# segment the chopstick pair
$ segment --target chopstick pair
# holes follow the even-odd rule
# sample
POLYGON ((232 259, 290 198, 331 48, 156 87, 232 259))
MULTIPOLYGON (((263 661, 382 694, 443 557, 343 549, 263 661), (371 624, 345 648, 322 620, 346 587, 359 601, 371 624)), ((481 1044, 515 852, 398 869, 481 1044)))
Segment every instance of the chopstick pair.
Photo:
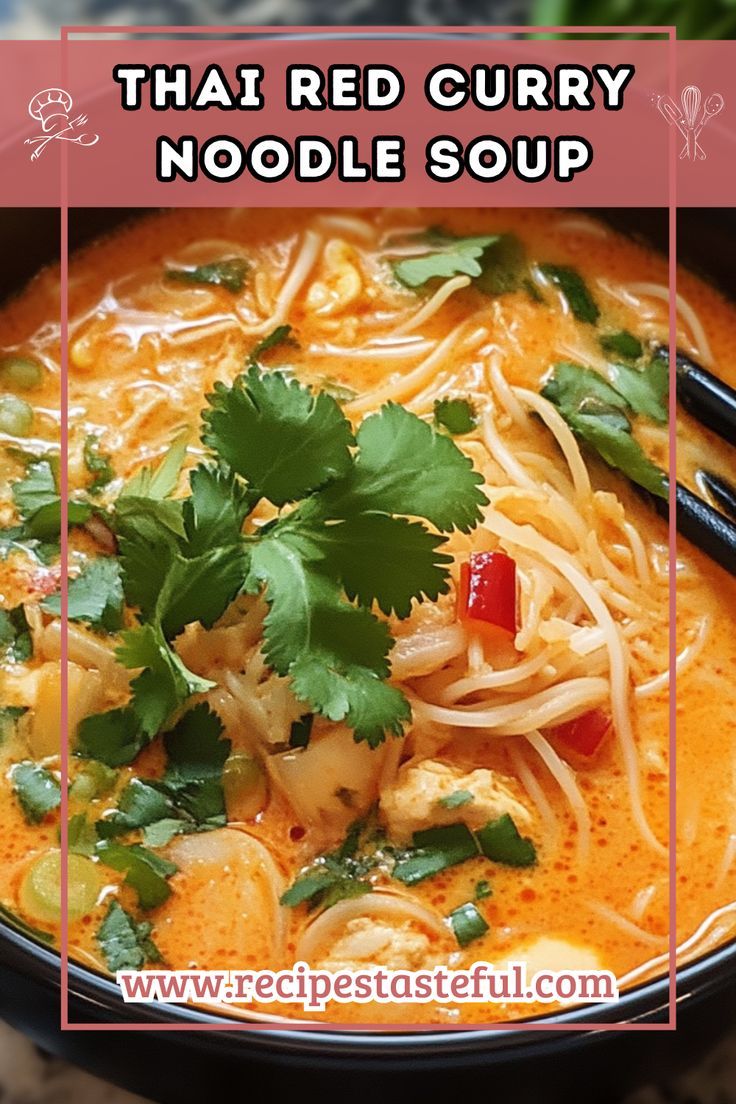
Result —
MULTIPOLYGON (((676 488, 677 523, 678 531, 729 572, 736 575, 736 488, 723 475, 701 468, 695 476, 698 485, 717 507, 679 483, 676 488)), ((685 410, 701 424, 714 432, 730 445, 736 446, 736 391, 705 369, 696 364, 682 353, 677 353, 676 378, 678 399, 685 410)), ((666 518, 668 514, 668 502, 657 498, 656 505, 659 513, 666 518)))

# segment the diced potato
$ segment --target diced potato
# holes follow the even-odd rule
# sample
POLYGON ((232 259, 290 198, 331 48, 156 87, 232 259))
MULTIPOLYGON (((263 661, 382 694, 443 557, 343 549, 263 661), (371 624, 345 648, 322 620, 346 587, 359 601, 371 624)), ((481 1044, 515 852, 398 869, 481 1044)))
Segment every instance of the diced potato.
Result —
MULTIPOLYGON (((61 746, 61 666, 59 662, 47 662, 36 673, 36 690, 32 713, 26 731, 30 752, 36 760, 59 754, 61 746)), ((105 690, 102 676, 96 671, 88 671, 74 663, 68 663, 69 733, 73 736, 80 721, 85 717, 101 708, 105 699, 105 690)))

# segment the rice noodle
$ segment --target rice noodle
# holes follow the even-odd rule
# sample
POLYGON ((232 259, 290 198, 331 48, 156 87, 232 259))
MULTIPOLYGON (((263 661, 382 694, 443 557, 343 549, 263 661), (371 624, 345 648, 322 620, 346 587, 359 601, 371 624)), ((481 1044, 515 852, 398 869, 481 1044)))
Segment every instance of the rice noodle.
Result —
POLYGON ((538 754, 566 797, 577 825, 577 852, 579 861, 585 864, 588 860, 590 849, 590 813, 575 780, 574 772, 567 764, 563 762, 546 739, 537 730, 527 733, 526 739, 538 754))
POLYGON ((629 937, 637 941, 650 946, 660 946, 667 937, 652 934, 601 902, 597 901, 586 902, 591 911, 601 918, 616 927, 629 937))
MULTIPOLYGON (((697 628, 695 636, 676 657, 675 666, 676 677, 678 676, 688 667, 701 651, 705 643, 710 626, 710 617, 702 618, 697 628)), ((636 696, 640 698, 649 696, 665 689, 669 686, 670 673, 669 668, 656 676, 636 686, 634 692, 636 696)))
POLYGON ((322 236, 313 230, 307 230, 296 258, 289 267, 288 274, 276 298, 274 309, 270 317, 253 325, 242 323, 241 328, 243 333, 251 335, 265 334, 284 323, 294 299, 309 275, 319 255, 323 240, 322 236))
POLYGON ((354 919, 369 917, 379 920, 384 918, 394 923, 400 921, 416 923, 435 936, 447 937, 447 929, 443 920, 437 913, 413 899, 398 893, 380 890, 358 898, 343 900, 321 914, 306 928, 298 942, 295 953, 296 960, 310 961, 324 944, 344 933, 347 924, 354 919))
POLYGON ((515 773, 524 788, 537 809, 544 828, 545 845, 553 853, 558 846, 561 829, 558 819, 542 787, 528 764, 517 742, 514 742, 508 749, 509 756, 515 773))
POLYGON ((422 307, 412 316, 393 329, 390 336, 398 336, 415 330, 437 313, 448 299, 457 291, 470 285, 471 281, 470 277, 461 275, 445 281, 422 307))

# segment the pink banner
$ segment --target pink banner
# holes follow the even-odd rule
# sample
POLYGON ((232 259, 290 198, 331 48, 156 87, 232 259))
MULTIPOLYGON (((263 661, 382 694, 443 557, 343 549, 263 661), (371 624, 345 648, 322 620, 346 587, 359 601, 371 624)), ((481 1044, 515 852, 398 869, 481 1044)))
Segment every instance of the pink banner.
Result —
POLYGON ((656 41, 534 41, 447 36, 379 37, 377 28, 367 37, 253 36, 231 41, 86 39, 52 43, 0 43, 0 110, 4 205, 59 205, 64 174, 66 199, 71 206, 372 205, 665 206, 675 195, 678 205, 730 205, 736 142, 736 44, 656 41), (290 110, 289 90, 295 99, 313 105, 290 110))

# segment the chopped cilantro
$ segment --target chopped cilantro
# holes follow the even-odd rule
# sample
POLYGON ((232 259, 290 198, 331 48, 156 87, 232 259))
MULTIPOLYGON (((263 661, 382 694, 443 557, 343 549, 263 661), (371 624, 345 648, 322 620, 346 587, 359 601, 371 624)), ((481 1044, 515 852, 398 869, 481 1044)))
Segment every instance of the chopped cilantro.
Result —
MULTIPOLYGON (((23 520, 23 531, 25 536, 43 541, 58 539, 61 522, 61 502, 57 485, 57 464, 53 465, 48 459, 30 461, 27 467, 25 477, 13 484, 12 491, 15 504, 23 520)), ((68 525, 83 524, 91 515, 91 506, 84 502, 68 500, 68 525)))
POLYGON ((86 717, 78 724, 76 753, 82 757, 98 761, 108 767, 113 768, 132 762, 148 741, 147 736, 141 730, 138 719, 130 707, 122 707, 86 717))
POLYGON ((470 791, 464 790, 458 790, 439 799, 438 804, 447 809, 452 809, 461 807, 474 801, 474 796, 470 791))
POLYGON ((86 437, 83 449, 83 458, 87 472, 93 477, 87 488, 90 494, 97 494, 115 478, 115 473, 111 463, 111 455, 100 452, 100 439, 92 433, 86 437))
POLYGON ((604 334, 599 337, 599 343, 604 352, 629 360, 635 360, 643 356, 643 346, 639 339, 626 330, 617 332, 604 334))
POLYGON ((448 918, 451 927, 460 947, 465 947, 474 941, 482 937, 489 929, 489 925, 479 911, 476 905, 472 902, 467 902, 452 911, 448 918))
POLYGON ((488 858, 501 864, 518 867, 534 865, 537 860, 536 849, 531 839, 520 835, 510 814, 504 814, 476 832, 476 836, 482 853, 488 858))
POLYGON ((233 257, 187 269, 183 268, 167 269, 166 274, 167 278, 181 283, 195 285, 209 285, 222 287, 231 292, 236 293, 242 290, 249 267, 248 261, 241 257, 233 257))
POLYGON ((363 895, 372 892, 373 886, 365 877, 378 865, 380 855, 375 851, 368 851, 362 855, 358 853, 365 826, 361 820, 351 826, 342 845, 336 850, 320 857, 300 874, 289 889, 282 896, 279 903, 292 908, 307 903, 309 910, 316 908, 327 909, 341 900, 363 895))
POLYGON ((445 429, 454 436, 470 433, 475 427, 477 423, 477 417, 473 406, 468 400, 457 398, 435 400, 434 407, 434 422, 436 426, 445 429))
POLYGON ((418 883, 438 873, 447 868, 463 862, 479 854, 478 844, 471 830, 462 822, 415 832, 413 836, 413 848, 397 861, 393 871, 393 877, 410 886, 418 883))
POLYGON ((11 662, 20 663, 27 661, 33 654, 32 637, 23 604, 10 610, 0 609, 0 654, 11 662))
POLYGON ((100 861, 111 868, 125 873, 124 882, 136 892, 140 906, 147 910, 162 904, 172 894, 167 879, 178 870, 176 865, 138 844, 127 846, 112 840, 101 840, 96 847, 96 854, 100 861))
POLYGON ((117 771, 103 763, 91 758, 76 774, 70 788, 69 795, 72 800, 86 803, 98 797, 103 796, 114 789, 117 779, 117 771))
MULTIPOLYGON (((122 627, 124 598, 119 563, 115 558, 101 556, 91 561, 80 575, 70 581, 68 588, 68 615, 70 620, 87 622, 94 627, 110 632, 116 632, 122 627)), ((61 616, 61 594, 53 594, 43 601, 42 608, 47 612, 61 616)))
POLYGON ((45 768, 29 761, 24 761, 11 768, 11 784, 28 823, 39 824, 47 814, 60 806, 61 792, 59 782, 53 773, 45 768))
POLYGON ((140 969, 148 962, 157 963, 161 961, 161 955, 150 937, 152 926, 149 922, 137 922, 116 900, 112 900, 96 936, 110 971, 114 973, 123 969, 140 969))
POLYGON ((616 390, 626 399, 631 409, 637 414, 651 418, 655 422, 663 424, 668 421, 668 412, 669 374, 667 360, 656 357, 641 368, 632 365, 614 364, 610 366, 609 371, 611 381, 616 390))
POLYGON ((90 856, 94 855, 98 837, 94 824, 90 823, 84 813, 77 813, 69 819, 67 839, 69 853, 90 856))
POLYGON ((567 266, 548 264, 544 264, 540 266, 541 273, 558 288, 566 300, 574 317, 582 322, 593 324, 598 320, 600 313, 599 309, 582 278, 576 270, 567 266))
POLYGON ((393 263, 393 271, 399 281, 409 288, 420 288, 433 278, 449 278, 458 275, 470 276, 478 289, 490 295, 498 295, 520 288, 527 271, 526 251, 518 238, 510 234, 458 237, 437 229, 427 236, 430 244, 437 246, 437 250, 415 257, 406 258, 393 263))
POLYGON ((667 498, 667 483, 665 473, 649 460, 638 441, 633 437, 631 423, 626 412, 629 408, 628 400, 592 370, 574 364, 564 363, 557 365, 541 393, 557 407, 576 435, 593 448, 609 466, 620 471, 634 482, 659 497, 667 498))
POLYGON ((474 896, 475 900, 481 900, 486 899, 492 896, 492 888, 488 880, 482 879, 477 882, 475 887, 474 896))
POLYGON ((147 498, 158 500, 166 499, 176 487, 184 459, 186 455, 190 432, 188 428, 184 428, 174 437, 168 450, 155 466, 145 465, 126 483, 120 497, 147 498))

